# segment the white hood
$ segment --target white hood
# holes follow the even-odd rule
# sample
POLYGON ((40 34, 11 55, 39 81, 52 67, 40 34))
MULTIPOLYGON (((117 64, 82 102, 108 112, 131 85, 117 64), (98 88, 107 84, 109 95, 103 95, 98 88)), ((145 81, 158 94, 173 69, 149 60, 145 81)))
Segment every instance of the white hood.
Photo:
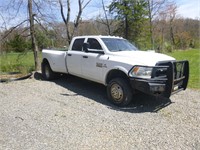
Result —
POLYGON ((168 61, 175 60, 174 58, 163 54, 147 51, 121 51, 117 52, 112 52, 112 56, 117 56, 115 57, 111 57, 111 59, 117 59, 117 61, 119 61, 127 63, 134 65, 136 64, 139 65, 154 66, 157 62, 162 61, 168 61))

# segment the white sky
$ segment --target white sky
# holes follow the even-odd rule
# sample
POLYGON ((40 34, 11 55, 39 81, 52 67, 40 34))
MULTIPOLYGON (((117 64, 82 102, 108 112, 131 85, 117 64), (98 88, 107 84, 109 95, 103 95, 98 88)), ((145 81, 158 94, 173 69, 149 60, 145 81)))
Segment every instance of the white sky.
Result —
MULTIPOLYGON (((175 1, 178 7, 178 9, 177 14, 182 17, 187 18, 199 19, 200 21, 200 0, 173 0, 175 1)), ((92 0, 90 4, 86 8, 83 13, 82 16, 83 19, 94 19, 101 13, 102 9, 102 5, 101 0, 92 0)), ((76 16, 78 9, 78 5, 77 0, 71 0, 71 20, 75 20, 74 19, 76 16)), ((11 21, 8 25, 9 26, 11 26, 20 22, 26 18, 27 18, 27 13, 24 12, 22 13, 11 21)), ((55 20, 61 20, 61 17, 59 13, 56 16, 55 20)), ((105 4, 109 4, 112 0, 104 0, 105 2, 105 4)), ((1 0, 0 1, 0 5, 9 1, 1 0)), ((0 15, 0 26, 2 26, 2 23, 3 21, 0 15)), ((86 1, 88 0, 84 0, 86 1)), ((1 15, 1 11, 0 13, 1 15)), ((26 12, 26 9, 25 10, 26 12)))
POLYGON ((183 17, 186 18, 200 19, 200 0, 176 0, 176 2, 178 6, 178 11, 177 13, 183 17))

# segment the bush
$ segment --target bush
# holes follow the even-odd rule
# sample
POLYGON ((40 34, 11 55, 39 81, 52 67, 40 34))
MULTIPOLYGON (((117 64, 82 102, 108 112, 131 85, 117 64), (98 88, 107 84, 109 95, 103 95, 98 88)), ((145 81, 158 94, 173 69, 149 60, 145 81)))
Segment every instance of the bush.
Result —
POLYGON ((14 52, 23 52, 31 48, 31 43, 30 41, 25 39, 25 38, 18 34, 15 34, 13 39, 9 40, 10 41, 5 42, 4 46, 7 52, 13 51, 14 52))
POLYGON ((166 42, 164 44, 164 51, 168 52, 172 52, 173 48, 173 47, 170 43, 166 42))

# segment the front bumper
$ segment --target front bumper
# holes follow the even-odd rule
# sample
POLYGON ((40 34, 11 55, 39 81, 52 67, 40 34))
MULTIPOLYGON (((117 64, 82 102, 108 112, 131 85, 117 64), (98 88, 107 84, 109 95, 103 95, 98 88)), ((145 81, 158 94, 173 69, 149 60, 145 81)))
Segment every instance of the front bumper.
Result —
POLYGON ((170 97, 170 95, 174 94, 182 90, 185 90, 187 87, 189 75, 189 62, 187 61, 172 61, 168 62, 161 62, 157 63, 155 67, 153 67, 153 71, 151 77, 151 79, 135 78, 135 77, 130 78, 130 81, 132 88, 148 94, 155 95, 161 95, 165 97, 170 97))

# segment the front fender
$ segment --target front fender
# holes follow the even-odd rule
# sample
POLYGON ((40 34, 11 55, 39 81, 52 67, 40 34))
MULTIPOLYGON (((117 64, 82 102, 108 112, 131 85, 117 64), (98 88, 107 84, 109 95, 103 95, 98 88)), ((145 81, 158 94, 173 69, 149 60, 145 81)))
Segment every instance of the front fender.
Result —
POLYGON ((116 66, 112 69, 117 70, 124 72, 127 76, 130 69, 125 68, 125 67, 120 66, 116 66))
POLYGON ((104 81, 104 85, 107 85, 112 78, 119 77, 123 76, 124 77, 128 78, 128 75, 129 69, 126 68, 121 66, 115 66, 111 69, 107 70, 107 73, 106 71, 104 78, 105 76, 104 81))

